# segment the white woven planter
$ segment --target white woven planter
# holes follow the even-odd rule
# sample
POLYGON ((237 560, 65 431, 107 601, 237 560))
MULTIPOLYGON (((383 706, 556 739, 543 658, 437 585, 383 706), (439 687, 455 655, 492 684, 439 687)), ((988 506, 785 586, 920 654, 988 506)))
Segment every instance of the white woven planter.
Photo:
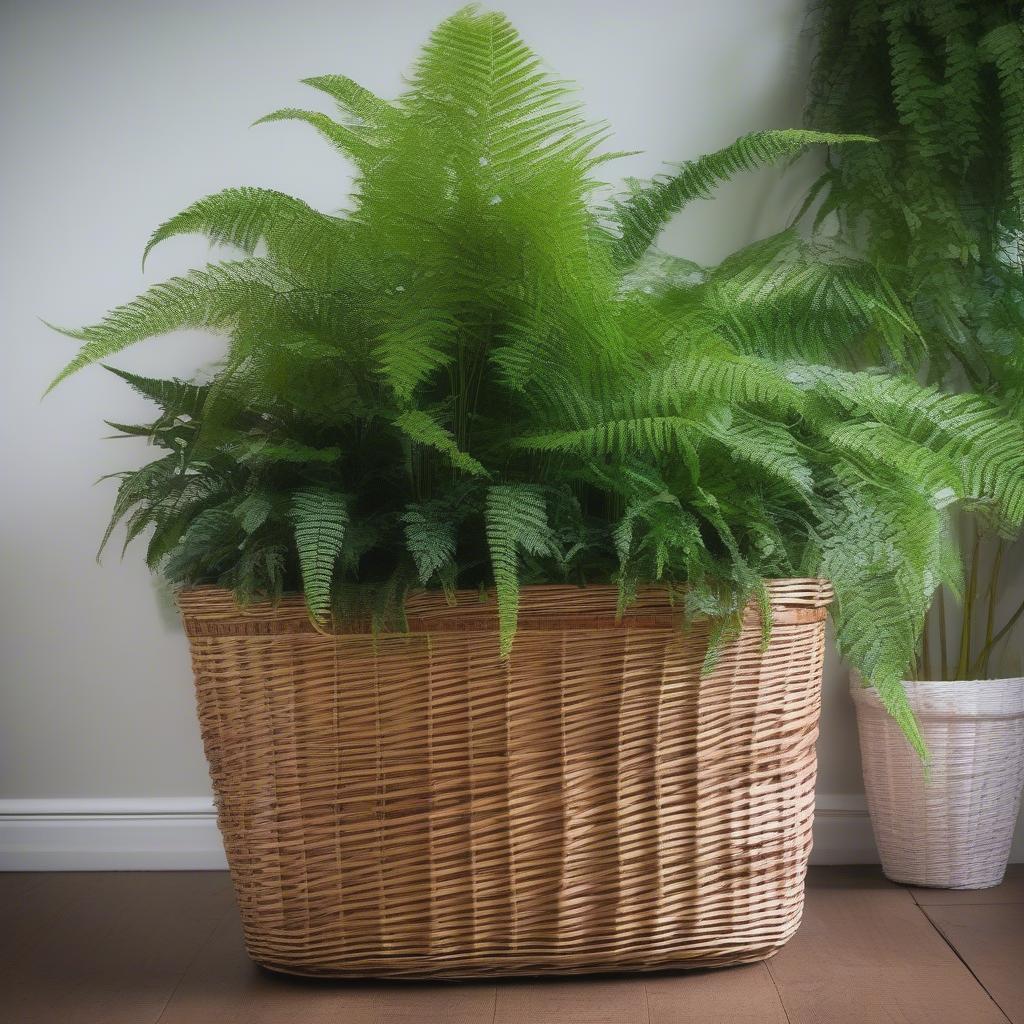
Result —
POLYGON ((1024 677, 998 680, 903 683, 933 759, 928 780, 923 766, 894 721, 885 712, 874 691, 853 680, 851 690, 857 710, 864 780, 870 814, 885 874, 894 881, 924 886, 971 889, 999 885, 1005 872, 1024 783, 1024 677))

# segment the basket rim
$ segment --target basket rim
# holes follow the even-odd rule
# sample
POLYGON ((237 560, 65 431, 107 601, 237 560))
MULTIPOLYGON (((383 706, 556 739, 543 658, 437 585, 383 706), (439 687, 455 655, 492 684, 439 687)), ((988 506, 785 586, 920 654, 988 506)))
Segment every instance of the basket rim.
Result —
MULTIPOLYGON (((639 588, 635 602, 621 614, 617 614, 618 590, 613 584, 535 584, 520 588, 519 631, 570 629, 676 629, 684 619, 678 599, 673 604, 667 587, 650 586, 639 588)), ((231 591, 211 584, 178 589, 175 598, 190 635, 252 634, 314 632, 344 635, 374 632, 370 623, 349 624, 343 631, 312 622, 302 594, 287 594, 275 603, 264 601, 240 608, 231 591)), ((411 592, 405 604, 409 631, 397 634, 441 632, 497 632, 497 604, 492 590, 457 590, 450 604, 440 590, 411 592)), ((832 586, 825 580, 808 577, 766 581, 773 623, 809 623, 823 621, 833 596, 832 586)), ((759 623, 760 611, 753 601, 744 612, 744 623, 759 623)))
MULTIPOLYGON (((921 720, 941 720, 945 721, 1024 718, 1024 677, 1011 676, 980 680, 902 680, 901 684, 916 717, 921 720)), ((859 712, 869 714, 888 715, 875 689, 858 678, 851 677, 849 692, 859 712)))

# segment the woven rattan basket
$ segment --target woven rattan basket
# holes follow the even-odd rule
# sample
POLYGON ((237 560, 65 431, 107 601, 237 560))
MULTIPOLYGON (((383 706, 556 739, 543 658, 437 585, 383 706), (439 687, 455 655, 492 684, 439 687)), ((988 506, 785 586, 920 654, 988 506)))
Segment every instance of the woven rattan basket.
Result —
POLYGON ((514 651, 507 663, 499 660, 495 606, 463 593, 454 608, 435 595, 419 595, 408 602, 410 634, 327 636, 314 630, 299 599, 239 611, 228 592, 208 587, 183 591, 179 600, 193 655, 200 721, 249 954, 268 969, 332 976, 474 976, 718 966, 764 959, 785 943, 799 925, 811 829, 827 585, 813 579, 772 583, 774 629, 767 649, 754 611, 709 678, 699 679, 707 635, 699 625, 685 633, 663 594, 648 592, 616 623, 614 588, 525 587, 514 651))
POLYGON ((968 889, 992 887, 1001 883, 1008 861, 1024 783, 1024 677, 992 680, 907 682, 903 684, 932 757, 928 773, 892 718, 885 711, 875 692, 852 681, 851 690, 857 709, 864 780, 873 827, 885 873, 892 880, 916 885, 968 889))

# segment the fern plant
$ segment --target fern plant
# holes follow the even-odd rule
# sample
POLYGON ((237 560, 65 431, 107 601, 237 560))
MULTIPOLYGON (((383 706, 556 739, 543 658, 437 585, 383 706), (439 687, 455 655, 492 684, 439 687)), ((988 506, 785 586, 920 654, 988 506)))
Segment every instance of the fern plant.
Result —
MULTIPOLYGON (((836 216, 840 241, 858 248, 893 287, 920 326, 925 348, 907 361, 915 371, 958 391, 993 397, 1009 416, 1024 422, 1024 5, 1018 0, 823 0, 819 6, 819 52, 811 84, 808 123, 829 131, 866 131, 880 138, 882 145, 836 150, 810 195, 823 234, 836 216)), ((958 637, 947 634, 947 613, 942 590, 922 643, 917 673, 925 678, 986 678, 994 666, 993 655, 1024 616, 1024 602, 1000 620, 998 613, 1006 581, 1002 568, 1018 522, 994 517, 987 506, 967 522, 966 585, 958 637)))
POLYGON ((788 332, 850 339, 887 332, 909 349, 919 344, 906 311, 869 265, 837 260, 822 269, 789 235, 768 241, 713 269, 658 251, 653 244, 669 218, 727 177, 820 143, 868 146, 870 140, 804 131, 758 132, 651 181, 632 181, 617 195, 599 181, 606 129, 587 122, 565 84, 550 75, 501 14, 462 10, 441 24, 422 51, 404 94, 387 102, 340 75, 307 80, 337 103, 337 114, 284 109, 264 120, 307 122, 352 163, 357 174, 343 215, 326 215, 289 196, 254 188, 232 189, 201 200, 158 228, 146 249, 175 234, 199 232, 241 254, 157 286, 74 336, 84 343, 54 383, 143 339, 189 326, 227 334, 229 353, 205 382, 153 380, 114 370, 160 409, 153 423, 114 425, 122 435, 148 437, 161 456, 122 477, 112 521, 125 521, 128 541, 148 531, 147 561, 175 584, 209 582, 232 588, 242 602, 304 590, 312 617, 338 629, 356 615, 398 629, 409 587, 496 589, 502 654, 513 648, 520 585, 551 581, 617 582, 624 606, 641 584, 672 587, 689 613, 713 620, 707 668, 769 577, 824 574, 835 584, 838 639, 920 746, 899 685, 933 589, 957 575, 950 512, 963 500, 988 503, 1010 521, 1024 518, 1024 431, 976 396, 954 397, 877 372, 855 373, 819 361, 786 359, 776 348, 788 332))

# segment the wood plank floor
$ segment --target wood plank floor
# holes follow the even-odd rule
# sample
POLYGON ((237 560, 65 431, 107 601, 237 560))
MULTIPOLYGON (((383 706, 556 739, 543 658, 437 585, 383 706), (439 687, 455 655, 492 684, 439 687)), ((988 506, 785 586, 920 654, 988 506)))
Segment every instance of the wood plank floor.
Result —
POLYGON ((473 983, 395 984, 307 981, 276 976, 255 967, 245 956, 227 875, 214 872, 0 874, 0 1024, 516 1024, 948 1024, 1024 1024, 1024 865, 1012 867, 1002 887, 972 893, 914 889, 888 883, 877 868, 811 868, 803 926, 787 947, 766 963, 731 969, 655 975, 473 983))

